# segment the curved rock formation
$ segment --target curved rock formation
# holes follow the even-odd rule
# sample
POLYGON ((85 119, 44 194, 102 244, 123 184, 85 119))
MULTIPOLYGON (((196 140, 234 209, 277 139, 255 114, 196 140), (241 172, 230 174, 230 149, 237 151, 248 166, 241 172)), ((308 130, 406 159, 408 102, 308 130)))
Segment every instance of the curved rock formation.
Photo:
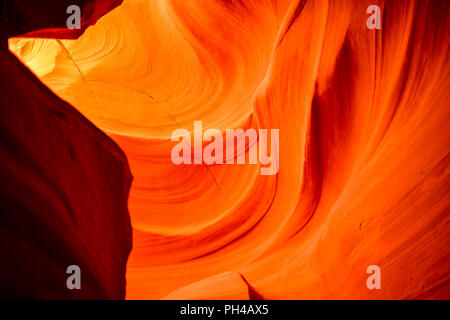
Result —
POLYGON ((450 34, 448 1, 391 1, 215 0, 136 0, 126 1, 76 40, 10 39, 9 48, 49 87, 114 139, 124 150, 135 178, 130 193, 129 206, 133 228, 133 249, 127 267, 127 298, 262 298, 271 299, 360 298, 365 299, 448 298, 450 270, 449 203, 449 75, 448 54, 450 34), (172 147, 171 134, 175 129, 186 128, 192 132, 194 120, 202 120, 204 128, 272 128, 280 130, 279 173, 273 176, 260 176, 258 165, 173 165, 170 156, 172 147), (368 30, 366 7, 377 4, 382 10, 382 30, 368 30), (381 267, 382 290, 368 290, 366 267, 374 264, 381 267))
MULTIPOLYGON (((132 179, 127 160, 121 149, 107 136, 71 106, 59 98, 45 86, 5 47, 0 47, 0 68, 2 76, 0 83, 0 204, 0 245, 1 260, 0 265, 0 298, 49 299, 120 299, 125 297, 125 274, 127 258, 131 249, 131 226, 127 206, 128 194, 132 179), (69 290, 67 280, 73 272, 67 267, 77 265, 81 272, 80 289, 69 290)), ((29 7, 18 7, 24 15, 38 12, 42 9, 28 1, 7 1, 1 3, 10 9, 16 4, 28 2, 29 7)), ((54 26, 54 20, 40 21, 47 26, 54 26)), ((26 24, 22 30, 30 30, 26 24)), ((92 4, 92 0, 83 2, 92 4)))

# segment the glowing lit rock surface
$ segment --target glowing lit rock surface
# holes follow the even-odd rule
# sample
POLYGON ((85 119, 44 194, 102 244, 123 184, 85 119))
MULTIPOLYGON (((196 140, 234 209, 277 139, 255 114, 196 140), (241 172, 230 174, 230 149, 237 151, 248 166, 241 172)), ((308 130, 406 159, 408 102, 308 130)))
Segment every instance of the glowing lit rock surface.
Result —
POLYGON ((133 247, 127 267, 127 298, 241 298, 250 296, 243 287, 251 285, 251 293, 269 299, 298 298, 449 298, 450 243, 449 232, 449 73, 448 54, 450 34, 449 1, 301 1, 137 0, 126 1, 91 27, 77 40, 10 39, 9 48, 56 94, 70 103, 119 144, 127 156, 134 178, 128 203, 133 227, 133 247), (202 120, 205 128, 276 128, 280 130, 280 168, 277 176, 260 176, 258 165, 173 165, 170 156, 172 131, 180 127, 192 130, 194 120, 202 120), (382 272, 382 290, 368 290, 366 286, 366 267, 372 264, 380 265, 382 272), (383 22, 382 30, 368 30, 366 9, 372 3, 382 8, 383 22))

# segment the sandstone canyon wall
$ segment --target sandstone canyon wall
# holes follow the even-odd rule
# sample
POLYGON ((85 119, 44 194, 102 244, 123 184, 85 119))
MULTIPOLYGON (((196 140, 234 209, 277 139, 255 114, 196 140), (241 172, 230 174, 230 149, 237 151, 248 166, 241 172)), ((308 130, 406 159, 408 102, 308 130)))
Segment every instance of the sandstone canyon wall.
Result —
MULTIPOLYGON (((120 146, 129 162, 133 178, 128 204, 133 230, 133 247, 126 267, 127 299, 425 299, 450 297, 450 238, 449 231, 450 69, 449 65, 450 9, 449 1, 317 0, 126 0, 74 40, 44 39, 50 32, 9 39, 9 49, 57 96, 67 101, 120 146), (204 128, 279 129, 279 173, 269 176, 260 175, 260 165, 175 165, 171 160, 171 132, 182 127, 192 131, 195 120, 202 120, 204 128), (369 30, 366 26, 368 5, 381 7, 382 29, 369 30), (378 265, 381 270, 381 290, 367 290, 367 266, 378 265)), ((13 120, 3 109, 2 122, 10 130, 1 137, 9 155, 28 151, 26 166, 33 176, 43 174, 40 165, 56 168, 52 185, 27 185, 30 191, 15 191, 9 186, 25 173, 7 163, 1 166, 11 176, 2 187, 16 197, 50 189, 56 212, 73 213, 71 219, 89 219, 77 216, 77 207, 100 225, 107 219, 110 231, 89 229, 109 261, 122 260, 129 244, 124 202, 129 177, 125 158, 115 145, 73 111, 37 111, 36 102, 24 101, 29 84, 53 96, 28 75, 28 80, 7 81, 2 89, 9 92, 2 105, 15 103, 13 120), (51 140, 53 149, 45 149, 32 139, 51 140), (65 188, 64 176, 77 182, 79 187, 65 188), (32 108, 28 117, 16 107, 32 108), (63 120, 71 128, 69 133, 60 128, 63 120)), ((30 199, 29 208, 18 207, 18 212, 34 212, 35 219, 50 215, 30 199)), ((98 262, 89 248, 79 253, 95 269, 98 262)), ((51 235, 69 227, 43 223, 51 235)), ((17 70, 27 71, 11 60, 17 70)), ((33 101, 45 99, 34 94, 33 101)))

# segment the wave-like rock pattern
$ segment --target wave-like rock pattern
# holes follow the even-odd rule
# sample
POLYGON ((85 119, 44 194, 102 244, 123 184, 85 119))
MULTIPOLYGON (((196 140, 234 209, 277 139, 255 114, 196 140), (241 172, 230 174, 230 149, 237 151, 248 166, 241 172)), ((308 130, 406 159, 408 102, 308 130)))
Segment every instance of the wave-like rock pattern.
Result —
POLYGON ((127 267, 127 298, 364 298, 448 298, 450 273, 449 200, 449 50, 449 1, 411 1, 197 0, 126 1, 88 30, 77 40, 12 39, 9 44, 11 50, 25 63, 58 95, 69 102, 116 141, 126 153, 134 176, 129 205, 133 228, 133 248, 127 267), (174 165, 170 158, 172 131, 178 128, 193 130, 193 120, 203 120, 203 128, 275 128, 280 130, 280 161, 278 175, 260 176, 258 165, 174 165), (368 30, 366 8, 375 3, 382 9, 382 30, 368 30), (382 273, 382 290, 368 290, 366 268, 373 264, 380 265, 382 273))

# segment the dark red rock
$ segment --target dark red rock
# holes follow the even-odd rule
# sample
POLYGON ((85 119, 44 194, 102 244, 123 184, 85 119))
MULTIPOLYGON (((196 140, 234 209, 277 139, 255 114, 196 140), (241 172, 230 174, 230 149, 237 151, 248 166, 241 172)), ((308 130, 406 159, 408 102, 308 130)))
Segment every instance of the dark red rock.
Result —
POLYGON ((0 31, 4 36, 11 37, 21 35, 29 37, 71 39, 76 39, 83 33, 88 26, 95 24, 98 19, 105 14, 121 4, 124 0, 48 0, 44 1, 28 0, 4 0, 0 2, 0 31), (66 25, 67 18, 71 15, 66 13, 67 9, 69 5, 78 5, 81 9, 81 29, 68 29, 66 25))
MULTIPOLYGON (((0 298, 65 299, 120 299, 125 297, 125 276, 126 264, 132 243, 132 232, 127 204, 129 190, 132 178, 126 157, 117 144, 91 123, 70 105, 59 98, 45 86, 14 56, 7 50, 4 37, 0 53, 0 262, 0 298), (78 265, 81 269, 81 289, 69 290, 66 285, 67 276, 66 270, 69 265, 78 265)), ((60 2, 54 1, 46 7, 60 2)))

